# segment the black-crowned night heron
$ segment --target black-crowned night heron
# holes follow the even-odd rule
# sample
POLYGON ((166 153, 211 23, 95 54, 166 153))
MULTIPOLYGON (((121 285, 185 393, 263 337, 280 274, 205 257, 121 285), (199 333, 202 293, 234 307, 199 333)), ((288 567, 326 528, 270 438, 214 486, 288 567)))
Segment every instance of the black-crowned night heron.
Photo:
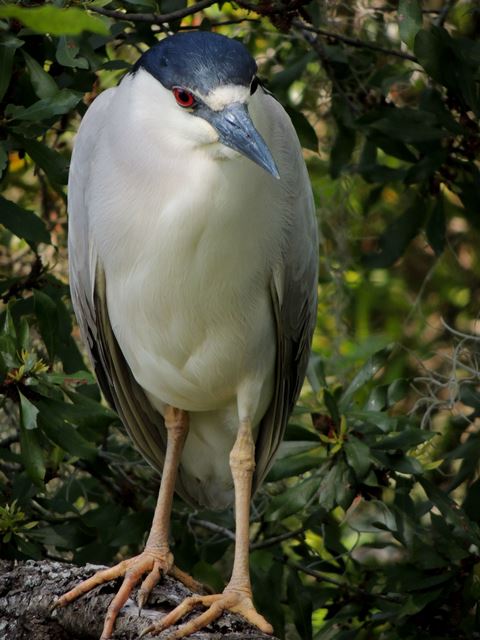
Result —
POLYGON ((267 633, 272 627, 254 608, 249 575, 249 510, 252 493, 265 478, 304 380, 316 312, 317 234, 311 190, 297 135, 282 106, 257 83, 255 62, 241 43, 213 33, 191 32, 168 37, 145 53, 117 87, 103 92, 92 104, 82 122, 74 147, 69 184, 69 244, 71 291, 78 321, 104 395, 117 411, 138 449, 163 476, 152 526, 143 554, 100 572, 60 598, 56 606, 66 604, 97 585, 124 575, 124 582, 108 609, 102 639, 110 638, 118 612, 144 575, 138 598, 141 606, 163 574, 169 573, 194 588, 195 582, 175 566, 169 544, 169 525, 174 489, 190 503, 220 509, 235 503, 236 539, 232 577, 222 594, 189 598, 148 631, 155 634, 179 621, 192 608, 203 604, 207 610, 170 636, 181 639, 206 625, 227 609, 239 613, 267 633))

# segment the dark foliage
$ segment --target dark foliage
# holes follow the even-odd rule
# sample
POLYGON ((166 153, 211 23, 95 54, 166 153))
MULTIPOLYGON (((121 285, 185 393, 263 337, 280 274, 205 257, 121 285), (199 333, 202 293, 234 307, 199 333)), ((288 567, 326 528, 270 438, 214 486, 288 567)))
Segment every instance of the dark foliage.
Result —
MULTIPOLYGON (((480 396, 476 327, 480 290, 474 249, 479 240, 480 182, 480 12, 475 1, 436 3, 402 0, 398 3, 301 1, 218 4, 206 0, 188 8, 183 0, 112 0, 80 5, 57 2, 5 4, 0 7, 0 169, 4 196, 0 197, 1 322, 0 341, 0 553, 2 558, 46 558, 107 563, 140 550, 152 516, 159 481, 130 445, 115 414, 104 406, 76 342, 66 280, 66 183, 72 138, 86 107, 102 89, 113 84, 163 32, 190 28, 213 29, 243 40, 259 58, 262 79, 288 109, 306 152, 324 233, 318 330, 306 389, 289 426, 278 460, 252 507, 252 570, 257 603, 280 637, 326 640, 479 639, 480 481, 478 477, 480 396)), ((213 587, 221 589, 232 548, 233 513, 199 513, 176 501, 172 526, 176 563, 213 587)))

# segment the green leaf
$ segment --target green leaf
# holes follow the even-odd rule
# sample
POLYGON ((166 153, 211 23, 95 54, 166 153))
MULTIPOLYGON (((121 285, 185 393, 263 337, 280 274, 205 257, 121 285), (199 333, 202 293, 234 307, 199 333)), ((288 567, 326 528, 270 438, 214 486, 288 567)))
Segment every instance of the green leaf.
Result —
POLYGON ((341 419, 340 414, 339 408, 337 404, 336 400, 330 391, 324 388, 323 393, 323 400, 326 407, 335 425, 339 424, 341 419))
POLYGON ((19 366, 20 362, 18 361, 17 350, 15 340, 10 337, 11 336, 3 335, 0 338, 0 353, 3 361, 2 364, 2 369, 4 363, 6 368, 12 369, 19 366))
MULTIPOLYGON (((373 118, 374 114, 368 117, 368 128, 374 131, 378 131, 385 135, 390 137, 403 143, 412 144, 441 140, 446 134, 441 128, 434 113, 419 110, 407 107, 401 108, 385 108, 381 111, 382 117, 373 118)), ((364 119, 358 121, 359 125, 363 123, 364 119)))
POLYGON ((425 442, 430 440, 437 435, 436 433, 422 430, 418 428, 408 428, 403 431, 396 434, 394 433, 380 439, 373 445, 375 449, 390 450, 400 450, 407 451, 425 442))
POLYGON ((428 30, 420 30, 416 36, 414 46, 414 51, 420 63, 433 79, 443 84, 445 80, 446 68, 451 61, 450 56, 450 37, 444 29, 432 27, 428 30))
POLYGON ((61 426, 53 422, 45 422, 42 420, 43 431, 47 436, 53 442, 72 455, 79 458, 89 461, 93 461, 97 456, 97 449, 87 440, 80 435, 76 429, 67 423, 61 426))
POLYGON ((414 51, 420 63, 433 79, 447 87, 454 95, 472 109, 478 117, 480 111, 480 101, 477 89, 477 74, 480 61, 480 47, 469 39, 458 37, 454 39, 445 28, 433 26, 428 30, 420 30, 415 39, 414 51))
POLYGON ((274 465, 268 474, 267 478, 267 482, 274 482, 284 478, 302 474, 311 469, 319 466, 325 457, 325 447, 316 447, 312 448, 312 442, 310 442, 309 452, 277 458, 274 465))
POLYGON ((89 64, 86 58, 78 56, 80 49, 78 44, 74 38, 61 37, 58 42, 56 54, 56 58, 58 63, 65 67, 84 69, 89 69, 89 64))
POLYGON ((50 236, 43 221, 32 211, 24 209, 11 201, 0 196, 0 223, 15 235, 26 240, 30 246, 35 247, 37 243, 42 242, 50 244, 50 236))
POLYGON ((11 114, 12 120, 25 121, 35 121, 49 119, 69 112, 79 103, 84 94, 67 89, 62 89, 51 97, 42 99, 38 101, 26 108, 20 107, 13 110, 11 114))
POLYGON ((346 127, 340 123, 337 123, 338 125, 337 135, 332 148, 330 158, 330 176, 335 179, 338 178, 343 169, 349 162, 355 147, 355 132, 351 129, 346 127))
POLYGON ((337 457, 329 470, 324 474, 318 489, 319 503, 325 510, 329 511, 339 504, 343 509, 347 509, 351 502, 354 496, 354 487, 355 485, 353 473, 343 458, 337 457))
POLYGON ((315 130, 305 116, 299 111, 290 107, 286 107, 286 110, 298 135, 300 143, 302 147, 317 152, 318 150, 318 139, 315 130))
POLYGON ((51 5, 47 5, 40 7, 22 7, 18 5, 7 5, 0 6, 0 17, 7 18, 14 18, 37 33, 42 33, 56 36, 69 35, 77 35, 85 31, 107 36, 109 32, 107 26, 101 19, 91 15, 83 9, 75 8, 62 8, 51 5))
POLYGON ((0 100, 2 100, 9 86, 10 82, 14 56, 15 54, 15 49, 11 47, 7 47, 1 44, 0 45, 0 100))
POLYGON ((390 137, 377 132, 373 132, 368 139, 377 147, 383 150, 388 155, 405 161, 406 162, 413 163, 417 162, 417 158, 403 142, 394 139, 390 137))
POLYGON ((480 513, 478 507, 480 503, 480 478, 472 483, 469 487, 463 503, 462 507, 469 518, 478 524, 480 520, 480 513))
POLYGON ((299 635, 302 640, 312 640, 312 619, 313 607, 310 590, 304 586, 295 570, 290 570, 287 582, 287 595, 289 607, 293 614, 294 623, 299 635))
POLYGON ((4 172, 7 167, 8 163, 8 153, 4 141, 0 141, 0 180, 2 177, 4 172))
POLYGON ((12 303, 10 303, 6 308, 4 320, 2 329, 2 333, 12 339, 12 342, 14 346, 14 349, 16 349, 15 344, 17 340, 17 336, 15 324, 12 317, 11 311, 12 303))
POLYGON ((30 332, 28 322, 26 318, 23 315, 20 319, 16 332, 17 332, 17 343, 19 351, 24 350, 28 350, 29 345, 30 341, 30 332))
POLYGON ((428 150, 423 157, 410 168, 407 173, 404 180, 406 184, 423 183, 431 179, 435 173, 448 159, 448 151, 437 144, 428 145, 428 150))
POLYGON ((387 404, 387 385, 380 385, 374 387, 369 395, 368 399, 364 407, 365 410, 370 411, 380 412, 384 410, 387 404))
POLYGON ((110 424, 118 419, 113 412, 100 404, 89 399, 74 392, 67 394, 76 399, 79 403, 72 403, 50 398, 43 398, 37 401, 37 405, 40 410, 42 420, 56 423, 60 429, 67 423, 82 431, 82 434, 87 432, 88 436, 91 441, 100 440, 104 437, 106 430, 110 424))
POLYGON ((413 47, 415 36, 422 26, 422 9, 418 0, 399 0, 398 11, 399 30, 401 39, 409 48, 413 47))
POLYGON ((448 494, 442 491, 430 481, 420 476, 418 480, 430 500, 438 509, 446 519, 461 531, 476 545, 480 545, 480 529, 478 525, 469 519, 466 514, 448 494))
POLYGON ((316 59, 316 55, 313 51, 303 55, 299 59, 292 63, 285 66, 283 70, 276 74, 269 80, 268 85, 272 92, 276 93, 279 91, 286 91, 293 82, 297 81, 304 71, 308 63, 316 59))
POLYGON ((22 138, 22 146, 35 163, 45 171, 51 182, 59 185, 63 185, 67 184, 68 178, 68 165, 64 157, 54 150, 48 147, 41 142, 32 139, 22 138))
POLYGON ((350 384, 343 393, 339 404, 342 410, 348 406, 356 392, 372 379, 376 374, 386 363, 392 351, 392 347, 388 346, 372 355, 355 376, 350 384))
POLYGON ((57 342, 59 326, 57 307, 54 301, 46 294, 38 290, 34 290, 34 298, 35 312, 37 317, 39 328, 50 358, 52 360, 54 359, 57 351, 57 342))
POLYGON ((387 395, 387 402, 388 408, 395 404, 404 399, 407 395, 410 389, 410 385, 408 381, 402 378, 398 378, 391 383, 388 388, 387 395))
POLYGON ((20 447, 22 460, 28 475, 37 486, 42 487, 46 471, 43 453, 38 434, 39 429, 26 429, 21 420, 20 427, 20 447))
POLYGON ((379 240, 379 251, 365 255, 363 261, 366 266, 370 268, 377 268, 388 267, 395 263, 403 254, 411 240, 417 235, 424 222, 426 213, 424 203, 419 197, 414 204, 410 207, 401 215, 391 222, 379 240))
MULTIPOLYGON (((255 591, 255 602, 258 606, 260 611, 266 616, 268 620, 274 627, 275 635, 284 639, 285 617, 285 608, 282 604, 283 598, 283 588, 284 582, 283 575, 286 567, 283 562, 277 562, 271 552, 267 551, 255 550, 250 556, 250 563, 252 575, 254 579, 255 591), (271 596, 275 593, 275 597, 271 596)), ((251 640, 256 640, 254 636, 251 640)))
POLYGON ((318 480, 315 478, 309 478, 309 479, 299 482, 282 493, 276 496, 271 500, 266 513, 266 520, 270 522, 285 518, 294 513, 300 512, 315 493, 318 488, 318 480))
POLYGON ((43 68, 39 63, 26 52, 22 51, 25 61, 26 67, 29 73, 31 82, 36 94, 40 99, 51 98, 59 91, 59 89, 54 79, 43 68))
POLYGON ((371 465, 370 450, 368 446, 357 438, 351 435, 350 435, 348 440, 344 445, 344 449, 348 463, 355 473, 356 477, 360 480, 367 475, 371 465))
POLYGON ((37 416, 40 410, 19 391, 20 404, 21 422, 22 426, 27 430, 32 430, 37 428, 37 416))

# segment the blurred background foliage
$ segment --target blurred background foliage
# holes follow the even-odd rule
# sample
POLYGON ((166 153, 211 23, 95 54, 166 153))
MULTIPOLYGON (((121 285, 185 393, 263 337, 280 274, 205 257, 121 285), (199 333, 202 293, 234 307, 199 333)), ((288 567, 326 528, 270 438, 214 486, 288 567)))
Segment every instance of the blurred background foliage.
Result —
MULTIPOLYGON (((0 5, 0 266, 1 331, 0 336, 0 555, 5 558, 50 558, 109 564, 142 548, 156 499, 159 479, 132 448, 115 414, 101 403, 99 392, 84 360, 70 306, 66 262, 66 183, 72 142, 82 115, 100 90, 115 85, 143 50, 168 33, 195 28, 211 29, 242 40, 258 59, 260 78, 289 111, 305 149, 322 231, 319 316, 308 380, 277 460, 252 507, 252 568, 256 601, 281 638, 306 640, 480 638, 480 486, 479 285, 480 177, 480 8, 476 0, 366 0, 342 1, 274 0, 219 2, 204 0, 188 7, 186 0, 95 0, 91 2, 28 0, 0 5)), ((198 512, 176 500, 172 528, 177 564, 218 590, 225 583, 232 554, 233 514, 198 512)))

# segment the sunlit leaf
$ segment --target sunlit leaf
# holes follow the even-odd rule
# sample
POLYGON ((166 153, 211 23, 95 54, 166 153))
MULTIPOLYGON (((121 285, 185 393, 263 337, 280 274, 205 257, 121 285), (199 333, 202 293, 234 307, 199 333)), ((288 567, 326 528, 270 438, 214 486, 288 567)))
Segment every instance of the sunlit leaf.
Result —
POLYGON ((43 33, 53 35, 74 35, 79 34, 83 31, 88 31, 104 35, 108 35, 108 28, 100 18, 90 15, 86 11, 79 8, 62 8, 52 5, 47 5, 39 7, 24 7, 17 5, 4 5, 0 7, 0 17, 7 18, 14 18, 26 26, 38 33, 43 33))

